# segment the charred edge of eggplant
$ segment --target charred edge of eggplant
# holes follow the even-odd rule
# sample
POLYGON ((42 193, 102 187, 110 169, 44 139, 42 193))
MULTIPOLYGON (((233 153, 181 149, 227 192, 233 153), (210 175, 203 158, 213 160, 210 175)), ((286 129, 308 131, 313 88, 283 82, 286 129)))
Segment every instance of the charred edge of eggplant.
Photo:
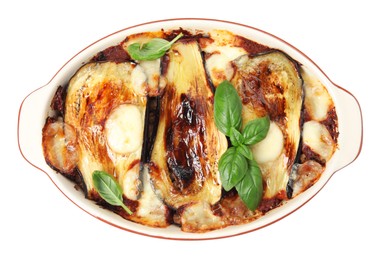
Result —
MULTIPOLYGON (((168 67, 170 62, 170 58, 168 54, 167 56, 167 52, 166 54, 162 56, 161 60, 160 69, 160 75, 162 78, 162 75, 166 75, 167 73, 168 67)), ((162 96, 162 93, 161 94, 162 96)))
POLYGON ((143 170, 143 165, 149 162, 150 160, 157 132, 159 122, 161 101, 161 96, 155 96, 153 97, 148 97, 147 102, 145 114, 144 130, 143 137, 143 141, 141 157, 141 166, 140 170, 143 170))
POLYGON ((62 172, 62 171, 58 169, 47 160, 45 158, 45 161, 49 167, 55 171, 56 172, 60 174, 67 179, 75 184, 75 188, 78 187, 82 190, 85 195, 85 198, 88 198, 88 191, 83 177, 80 171, 76 166, 73 171, 69 173, 62 172))
MULTIPOLYGON (((205 74, 206 81, 207 85, 214 96, 216 88, 213 83, 211 79, 211 77, 209 72, 207 69, 205 56, 205 52, 201 49, 198 38, 192 38, 192 40, 195 40, 197 44, 200 55, 202 60, 202 64, 205 74)), ((212 100, 212 104, 213 102, 215 100, 212 100)))
POLYGON ((305 112, 304 100, 305 96, 304 92, 304 82, 302 78, 300 72, 299 75, 302 81, 301 85, 303 89, 302 94, 302 104, 300 116, 300 120, 299 125, 300 123, 300 138, 299 143, 297 148, 297 152, 292 166, 291 169, 289 179, 286 188, 286 194, 288 199, 291 199, 293 194, 293 188, 294 182, 291 178, 293 171, 297 171, 298 166, 301 162, 302 149, 303 143, 303 126, 305 121, 303 116, 305 112))
MULTIPOLYGON (((295 158, 291 168, 289 179, 287 183, 286 190, 286 194, 288 199, 291 199, 293 195, 293 187, 295 183, 294 184, 294 179, 292 178, 293 174, 294 174, 297 172, 298 166, 301 162, 302 149, 301 149, 303 141, 302 138, 302 133, 300 139, 300 140, 295 158)), ((301 128, 301 134, 302 132, 302 126, 301 128)))
MULTIPOLYGON (((145 112, 144 124, 143 137, 143 141, 141 155, 139 166, 139 175, 140 185, 138 188, 139 192, 143 190, 143 178, 145 166, 150 160, 152 151, 158 127, 159 120, 160 100, 160 96, 151 96, 153 97, 147 96, 147 102, 145 112)), ((139 193, 138 197, 142 194, 139 193)))
POLYGON ((201 54, 204 70, 206 75, 206 80, 213 94, 215 94, 216 88, 213 83, 211 79, 211 76, 207 68, 206 64, 206 60, 205 55, 207 54, 203 51, 200 52, 201 54))
POLYGON ((83 176, 80 170, 76 167, 74 170, 74 178, 76 178, 72 181, 74 181, 76 185, 78 185, 80 189, 84 192, 86 199, 88 196, 88 192, 87 187, 84 180, 83 176))
POLYGON ((257 53, 250 53, 248 56, 251 58, 264 55, 278 52, 282 54, 293 63, 297 71, 302 82, 302 87, 304 83, 304 81, 301 75, 301 68, 302 64, 290 56, 285 52, 279 49, 269 49, 269 50, 257 53))
POLYGON ((70 173, 66 173, 59 170, 52 165, 48 162, 47 163, 51 168, 64 177, 71 181, 75 184, 75 188, 78 187, 82 190, 85 196, 85 198, 88 198, 89 196, 88 192, 87 187, 82 174, 78 167, 75 167, 73 171, 70 173))

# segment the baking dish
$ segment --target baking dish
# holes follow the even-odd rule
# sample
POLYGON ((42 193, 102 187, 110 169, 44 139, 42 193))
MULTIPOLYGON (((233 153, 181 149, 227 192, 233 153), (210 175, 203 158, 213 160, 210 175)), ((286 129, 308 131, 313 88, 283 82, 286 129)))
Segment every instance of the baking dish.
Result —
POLYGON ((275 36, 263 31, 249 26, 226 21, 207 19, 185 19, 173 19, 150 22, 130 27, 116 32, 97 41, 84 49, 68 61, 54 76, 49 83, 29 94, 21 104, 18 123, 18 138, 20 150, 25 159, 31 164, 46 173, 58 189, 77 206, 89 214, 109 224, 125 230, 149 236, 161 238, 191 240, 222 238, 242 234, 256 230, 271 224, 294 212, 311 199, 319 192, 333 175, 337 171, 353 162, 360 153, 363 135, 361 110, 357 100, 350 92, 333 83, 313 61, 300 51, 288 43, 275 36), (187 233, 182 232, 178 227, 172 226, 165 228, 153 228, 130 222, 111 212, 101 208, 93 202, 85 198, 83 194, 74 187, 73 183, 54 171, 46 164, 43 154, 41 143, 41 133, 49 108, 50 102, 58 86, 65 85, 78 68, 92 58, 94 54, 108 47, 119 43, 128 35, 141 32, 177 29, 179 28, 192 31, 209 31, 213 29, 227 30, 270 47, 282 50, 302 64, 304 68, 317 77, 328 90, 334 101, 339 123, 339 130, 338 149, 328 163, 324 172, 319 181, 303 193, 288 202, 284 205, 269 212, 261 218, 250 223, 199 234, 187 233))

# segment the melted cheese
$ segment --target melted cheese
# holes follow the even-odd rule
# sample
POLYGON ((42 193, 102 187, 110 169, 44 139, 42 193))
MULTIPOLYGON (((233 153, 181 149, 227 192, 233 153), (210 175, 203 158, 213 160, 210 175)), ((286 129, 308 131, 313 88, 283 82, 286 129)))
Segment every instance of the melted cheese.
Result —
MULTIPOLYGON (((151 226, 164 227, 170 225, 170 209, 160 198, 159 190, 153 190, 149 173, 145 166, 140 172, 140 161, 142 149, 146 95, 152 96, 159 95, 164 87, 167 79, 161 76, 161 61, 158 59, 153 61, 138 61, 116 64, 110 63, 87 64, 72 78, 66 102, 66 120, 71 121, 78 134, 89 129, 91 134, 86 135, 78 141, 78 149, 80 156, 77 166, 81 173, 89 191, 93 188, 91 175, 94 170, 104 170, 117 177, 125 196, 133 201, 138 205, 132 215, 125 217, 135 222, 151 226), (80 129, 83 117, 90 122, 80 129), (92 116, 101 114, 105 117, 93 117, 99 120, 91 120, 92 116), (89 112, 94 113, 89 117, 85 117, 89 112), (97 103, 86 103, 95 99, 97 103), (103 108, 112 104, 109 110, 103 108), (100 95, 107 93, 105 98, 100 95), (127 91, 128 95, 123 96, 127 91)), ((180 220, 176 223, 181 225, 184 231, 193 232, 203 232, 253 220, 256 213, 249 211, 239 198, 223 197, 220 203, 221 214, 215 215, 210 204, 204 200, 181 205, 176 213, 180 220)), ((303 140, 306 145, 326 161, 330 159, 336 146, 325 126, 317 122, 327 118, 329 110, 333 103, 325 87, 318 81, 303 73, 305 92, 304 105, 312 120, 304 124, 303 140)), ((205 66, 215 87, 224 80, 231 80, 235 73, 232 61, 243 55, 247 54, 246 50, 238 45, 234 34, 221 30, 209 31, 209 37, 202 38, 201 51, 205 52, 205 66)), ((273 167, 284 168, 288 160, 284 152, 284 134, 275 122, 271 122, 267 137, 252 148, 255 159, 260 165, 266 184, 265 198, 276 198, 277 192, 288 183, 288 175, 275 176, 268 173, 273 167)), ((294 190, 295 195, 301 192, 318 179, 322 172, 321 165, 312 161, 308 161, 300 165, 296 176, 294 190)), ((156 37, 161 38, 166 36, 162 30, 157 32, 144 33, 128 36, 123 45, 124 50, 134 42, 144 43, 156 37)), ((64 145, 62 135, 60 139, 56 139, 57 151, 64 145)), ((226 141, 219 143, 218 150, 227 145, 226 141)), ((62 158, 57 157, 58 166, 62 165, 62 158)), ((246 56, 236 62, 243 62, 246 56)), ((211 165, 218 164, 216 159, 211 165)), ((161 148, 161 142, 156 146, 161 148)), ((282 75, 283 79, 288 75, 282 75)))
POLYGON ((142 223, 146 225, 160 227, 165 227, 169 225, 167 218, 168 214, 168 209, 166 205, 159 199, 157 197, 152 188, 149 174, 147 168, 145 167, 142 174, 143 192, 138 200, 139 206, 136 211, 131 218, 139 223, 142 223))
POLYGON ((231 61, 246 53, 244 49, 236 47, 229 46, 213 47, 211 46, 206 49, 212 50, 211 55, 207 60, 206 66, 210 74, 212 80, 216 86, 224 80, 230 80, 234 74, 234 70, 232 66, 231 61))
POLYGON ((131 77, 131 85, 135 93, 140 94, 138 95, 143 95, 145 94, 146 86, 145 86, 147 79, 147 77, 144 71, 141 66, 137 66, 132 70, 131 77))
POLYGON ((139 65, 140 65, 147 77, 148 90, 148 94, 152 96, 154 96, 159 95, 160 87, 159 82, 160 84, 160 67, 161 63, 160 59, 155 59, 157 60, 147 61, 140 61, 139 65))
POLYGON ((42 142, 44 150, 44 155, 47 161, 57 169, 65 173, 70 174, 75 168, 78 161, 77 140, 75 129, 71 126, 63 122, 61 117, 55 122, 47 123, 43 130, 43 137, 42 142))
POLYGON ((137 200, 138 199, 140 183, 139 174, 140 176, 139 169, 139 163, 136 163, 132 168, 126 171, 125 170, 123 175, 121 171, 119 177, 121 184, 123 188, 123 192, 126 197, 133 200, 137 200))
POLYGON ((322 173, 323 169, 323 167, 318 163, 314 161, 310 160, 302 164, 298 165, 296 165, 297 169, 291 173, 291 178, 294 184, 292 188, 293 188, 293 192, 292 196, 294 197, 296 196, 314 184, 320 177, 322 173))
POLYGON ((142 150, 144 119, 144 108, 135 105, 127 104, 122 104, 113 110, 109 116, 105 124, 105 133, 109 149, 108 153, 112 161, 115 168, 115 173, 121 186, 123 187, 124 194, 128 199, 137 200, 140 193, 140 187, 141 183, 139 179, 139 164, 142 150))
POLYGON ((196 203, 187 205, 182 212, 180 220, 182 226, 182 230, 189 232, 197 231, 198 232, 202 230, 207 231, 214 229, 220 228, 225 224, 221 217, 214 215, 208 202, 198 202, 196 203))
POLYGON ((243 48, 234 46, 234 39, 230 33, 225 31, 215 30, 209 33, 213 40, 211 43, 207 43, 205 47, 202 50, 209 54, 209 55, 206 61, 206 67, 213 83, 216 86, 220 84, 224 80, 230 80, 234 74, 234 70, 230 62, 243 55, 247 53, 243 48))
POLYGON ((309 121, 304 124, 303 129, 303 139, 304 143, 310 147, 312 151, 320 155, 320 157, 326 161, 330 159, 334 151, 335 144, 329 132, 325 126, 316 121, 309 121))
POLYGON ((306 109, 310 115, 313 120, 318 120, 318 121, 326 119, 328 111, 333 104, 333 102, 328 92, 324 86, 317 80, 311 77, 309 74, 303 73, 302 76, 304 81, 305 97, 304 104, 306 109))
POLYGON ((280 155, 283 149, 284 141, 283 134, 281 130, 275 122, 270 122, 270 126, 269 130, 265 139, 253 146, 252 151, 254 155, 255 160, 260 164, 261 164, 273 161, 280 155))
POLYGON ((114 152, 122 154, 127 154, 136 151, 142 144, 144 109, 134 105, 128 104, 122 104, 112 111, 107 120, 105 125, 107 141, 109 146, 114 152))

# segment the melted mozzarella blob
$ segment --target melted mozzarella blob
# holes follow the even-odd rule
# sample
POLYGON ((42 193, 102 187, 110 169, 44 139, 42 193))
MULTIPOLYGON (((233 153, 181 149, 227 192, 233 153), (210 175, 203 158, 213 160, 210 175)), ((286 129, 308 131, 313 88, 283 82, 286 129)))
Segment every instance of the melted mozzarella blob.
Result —
POLYGON ((133 200, 137 200, 138 199, 140 182, 139 177, 140 173, 139 172, 139 164, 135 164, 134 167, 133 167, 126 172, 124 178, 122 188, 123 186, 123 192, 126 197, 133 200))
POLYGON ((209 31, 210 37, 213 41, 205 43, 205 47, 204 45, 201 50, 210 55, 206 60, 206 66, 209 73, 210 78, 215 86, 219 85, 223 80, 229 80, 233 77, 234 73, 234 69, 232 66, 231 62, 237 58, 248 53, 246 51, 244 48, 235 46, 235 39, 232 34, 226 31, 220 30, 214 30, 210 32, 209 31))
POLYGON ((133 70, 131 74, 131 87, 132 85, 135 92, 136 93, 143 95, 145 91, 146 87, 145 85, 147 80, 147 77, 142 67, 137 65, 133 70))
POLYGON ((330 108, 333 104, 333 102, 328 92, 324 86, 316 79, 311 78, 307 73, 303 75, 305 93, 305 97, 304 104, 307 110, 311 114, 312 119, 317 120, 323 120, 327 118, 328 114, 327 114, 330 108))
POLYGON ((221 46, 217 48, 212 48, 208 47, 208 49, 213 50, 212 55, 207 59, 206 64, 207 68, 214 83, 216 85, 220 84, 223 80, 230 80, 234 74, 234 70, 232 66, 231 61, 245 54, 247 52, 241 48, 229 46, 221 46))
POLYGON ((271 121, 269 130, 265 139, 258 143, 253 146, 252 150, 255 160, 260 164, 273 161, 280 155, 283 149, 284 143, 284 139, 282 131, 276 123, 271 121))
POLYGON ((147 78, 148 90, 148 94, 154 96, 159 95, 160 71, 161 67, 161 60, 159 59, 155 59, 157 60, 140 61, 139 64, 143 70, 147 78))
POLYGON ((146 167, 144 167, 142 175, 143 192, 142 192, 141 196, 138 201, 140 205, 135 213, 135 215, 142 219, 142 223, 146 223, 153 226, 164 227, 170 224, 167 221, 166 217, 168 213, 168 208, 155 194, 151 184, 150 176, 146 167))
POLYGON ((334 151, 334 142, 329 132, 325 126, 316 121, 309 121, 304 124, 303 129, 303 139, 304 143, 310 147, 312 151, 320 155, 323 160, 328 161, 331 157, 334 151))
POLYGON ((107 120, 105 124, 106 136, 109 147, 116 153, 125 154, 131 153, 135 151, 140 148, 142 144, 143 130, 143 114, 140 107, 129 104, 122 104, 112 111, 107 120))

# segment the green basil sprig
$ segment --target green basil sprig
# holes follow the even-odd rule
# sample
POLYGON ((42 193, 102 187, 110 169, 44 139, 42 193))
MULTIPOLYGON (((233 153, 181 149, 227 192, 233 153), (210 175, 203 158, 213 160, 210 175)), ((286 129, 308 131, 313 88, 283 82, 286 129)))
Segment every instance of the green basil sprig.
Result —
POLYGON ((262 198, 263 191, 262 176, 261 171, 258 165, 254 159, 248 161, 248 169, 244 177, 235 187, 240 197, 245 204, 249 209, 253 210, 257 208, 262 198))
POLYGON ((166 51, 170 49, 173 43, 175 43, 178 39, 182 37, 183 35, 184 34, 180 33, 171 41, 170 42, 164 39, 160 38, 154 38, 148 42, 143 44, 139 43, 134 43, 128 46, 128 52, 132 59, 137 60, 154 60, 159 58, 163 56, 166 52, 166 51))
POLYGON ((253 145, 259 142, 265 138, 269 129, 270 124, 269 119, 267 116, 266 117, 258 118, 252 121, 248 122, 242 132, 242 135, 244 139, 246 145, 253 145))
POLYGON ((241 199, 250 210, 255 210, 261 201, 263 190, 262 176, 260 168, 254 159, 251 151, 250 146, 259 142, 265 138, 268 132, 270 124, 269 116, 267 116, 250 121, 241 132, 242 120, 242 102, 236 90, 231 83, 227 81, 223 81, 217 88, 215 93, 214 106, 215 123, 220 131, 229 137, 232 145, 221 157, 219 161, 219 169, 221 181, 224 189, 228 191, 235 187, 241 199))
POLYGON ((237 92, 230 82, 224 81, 219 84, 216 90, 214 100, 215 98, 214 104, 215 122, 218 129, 224 134, 228 136, 232 136, 231 135, 232 128, 239 130, 242 124, 242 119, 241 115, 242 109, 242 103, 239 96, 237 92))
POLYGON ((219 168, 221 181, 223 186, 226 191, 230 190, 243 179, 248 168, 248 164, 246 158, 240 153, 239 153, 235 147, 231 147, 222 155, 219 161, 219 168))
POLYGON ((92 175, 92 178, 94 186, 96 190, 103 199, 108 203, 114 206, 121 206, 128 214, 132 214, 132 211, 123 203, 122 194, 122 189, 120 185, 118 183, 112 176, 107 173, 103 171, 94 171, 92 175))

